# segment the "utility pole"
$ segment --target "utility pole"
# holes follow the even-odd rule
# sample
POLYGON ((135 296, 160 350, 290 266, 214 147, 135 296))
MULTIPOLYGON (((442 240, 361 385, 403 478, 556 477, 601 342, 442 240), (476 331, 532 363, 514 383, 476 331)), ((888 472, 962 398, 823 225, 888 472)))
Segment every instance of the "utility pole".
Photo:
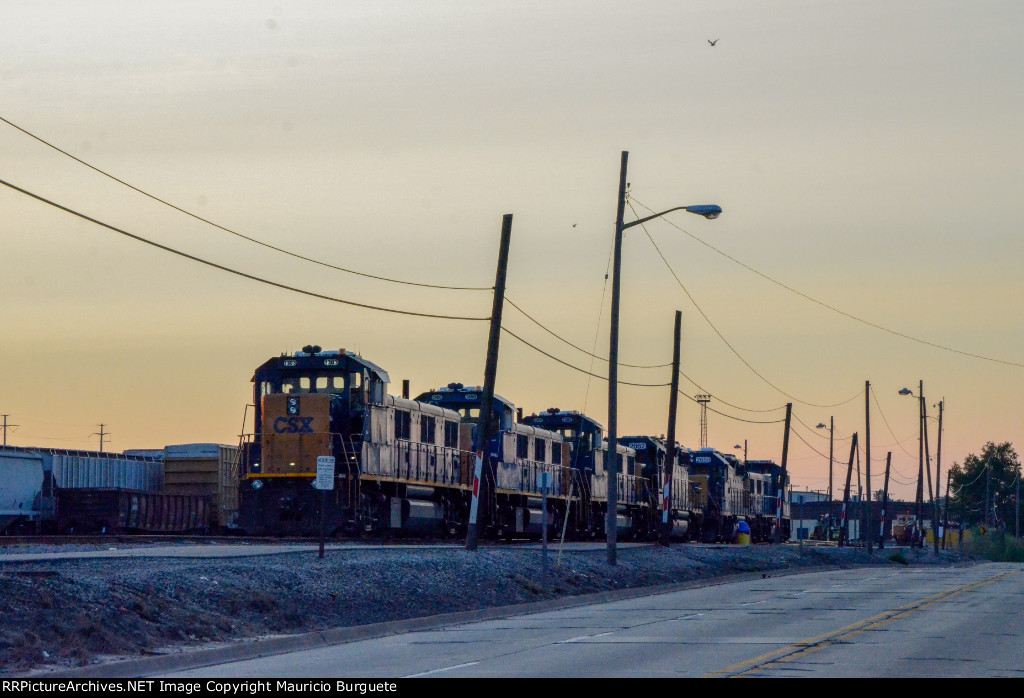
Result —
POLYGON ((622 151, 621 158, 613 256, 609 356, 608 407, 609 411, 608 426, 608 450, 606 466, 608 481, 606 524, 607 561, 609 565, 617 565, 617 528, 618 490, 617 425, 618 352, 619 328, 621 253, 623 234, 628 155, 628 151, 622 151))
MULTIPOLYGON (((948 470, 947 473, 947 486, 944 504, 944 511, 943 516, 944 528, 948 533, 949 526, 948 511, 949 507, 950 487, 950 478, 948 470)), ((946 537, 944 534, 942 545, 942 549, 946 549, 946 537)))
POLYGON ((991 476, 990 457, 986 462, 986 478, 985 503, 984 522, 986 526, 990 525, 989 520, 989 515, 990 509, 989 505, 990 485, 991 476))
POLYGON ((100 428, 100 432, 95 432, 90 435, 98 435, 100 438, 100 444, 99 451, 103 453, 104 445, 104 438, 109 436, 109 432, 105 432, 104 429, 105 425, 101 423, 99 426, 100 428))
POLYGON ((783 540, 783 531, 784 503, 786 495, 787 467, 789 438, 791 423, 792 403, 787 403, 786 407, 785 426, 781 468, 779 488, 779 493, 776 528, 776 543, 782 544, 783 540))
POLYGON ((486 503, 489 486, 489 481, 483 475, 483 463, 489 449, 489 441, 493 433, 497 431, 493 414, 493 401, 496 377, 501 329, 501 322, 505 289, 512 220, 512 214, 505 214, 503 218, 489 332, 485 369, 483 392, 481 400, 481 422, 477 431, 474 447, 476 452, 476 457, 470 515, 467 527, 466 549, 474 551, 478 548, 479 534, 478 520, 479 516, 479 502, 482 497, 486 503))
POLYGON ((841 512, 839 538, 838 544, 841 548, 848 541, 847 511, 850 495, 850 490, 855 453, 857 449, 857 442, 858 436, 856 431, 852 437, 850 454, 842 507, 841 512))
MULTIPOLYGON (((919 475, 917 485, 916 499, 917 517, 917 525, 923 528, 923 488, 924 466, 924 431, 923 400, 920 396, 920 388, 919 391, 919 475)), ((920 386, 923 387, 923 380, 920 386)))
MULTIPOLYGON (((937 405, 939 411, 938 420, 938 432, 937 443, 936 466, 935 491, 936 501, 941 496, 941 480, 940 476, 941 464, 941 453, 943 422, 943 414, 944 398, 937 405)), ((942 548, 945 549, 945 542, 946 528, 944 524, 941 520, 933 527, 938 537, 941 529, 942 544, 942 548)), ((939 511, 937 501, 936 504, 936 516, 939 511)), ((935 551, 938 552, 938 539, 936 543, 935 551)))
POLYGON ((667 432, 667 447, 664 480, 662 524, 662 544, 666 546, 670 544, 672 523, 671 519, 672 487, 674 467, 676 456, 676 417, 677 413, 681 334, 681 311, 677 310, 675 314, 674 327, 674 339, 669 414, 667 432))
POLYGON ((3 423, 2 427, 3 431, 3 445, 6 446, 7 444, 7 429, 12 428, 19 426, 15 424, 9 424, 7 420, 10 414, 3 414, 3 423))
POLYGON ((830 540, 830 530, 832 526, 834 513, 833 502, 834 498, 833 481, 834 442, 834 416, 830 416, 830 425, 829 430, 830 434, 829 470, 828 502, 829 522, 829 530, 826 535, 830 540))
POLYGON ((857 516, 856 520, 858 524, 858 533, 857 540, 862 541, 864 536, 863 523, 863 492, 861 476, 862 467, 860 453, 860 445, 856 451, 856 470, 858 478, 857 485, 857 516))
POLYGON ((865 531, 866 544, 869 555, 872 553, 873 523, 871 496, 871 478, 870 425, 870 382, 865 380, 865 457, 866 469, 865 480, 867 496, 867 517, 865 531))
POLYGON ((928 485, 929 496, 931 500, 932 516, 933 548, 936 555, 938 554, 938 506, 937 499, 938 493, 933 491, 930 469, 930 455, 928 443, 927 414, 925 399, 923 393, 923 380, 921 383, 921 397, 922 419, 924 442, 925 462, 928 485))
POLYGON ((879 547, 880 550, 884 548, 886 514, 886 510, 888 505, 888 492, 891 463, 891 458, 892 452, 887 452, 886 467, 883 494, 880 520, 881 520, 880 526, 879 547))

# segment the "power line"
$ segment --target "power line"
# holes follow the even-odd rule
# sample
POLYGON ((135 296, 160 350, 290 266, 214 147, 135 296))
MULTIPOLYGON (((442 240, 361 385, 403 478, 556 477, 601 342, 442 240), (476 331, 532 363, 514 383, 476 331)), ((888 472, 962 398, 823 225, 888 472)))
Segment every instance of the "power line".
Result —
POLYGON ((335 270, 377 280, 406 285, 439 289, 456 290, 489 291, 493 287, 470 287, 448 286, 414 282, 375 275, 333 265, 298 254, 269 244, 237 232, 168 202, 106 172, 60 148, 6 119, 0 116, 0 120, 28 136, 79 163, 108 178, 140 194, 193 218, 244 240, 292 257, 314 264, 335 270))
MULTIPOLYGON (((607 358, 586 350, 565 339, 527 313, 506 296, 505 300, 514 308, 537 325, 553 336, 569 346, 585 354, 593 359, 608 362, 607 358)), ((773 408, 763 409, 755 409, 742 407, 731 403, 715 395, 716 399, 732 408, 750 412, 770 412, 785 409, 785 404, 773 408)), ((637 365, 619 361, 619 365, 633 368, 646 369, 663 368, 671 366, 671 363, 652 365, 637 365)), ((680 370, 680 375, 704 393, 714 394, 711 390, 706 389, 680 370)))
MULTIPOLYGON (((599 375, 578 367, 554 356, 526 340, 521 337, 502 325, 501 329, 513 337, 534 350, 563 365, 579 372, 599 379, 608 380, 606 376, 599 375)), ((651 384, 630 382, 620 380, 619 383, 633 386, 644 387, 667 387, 671 385, 670 383, 651 384)))
POLYGON ((454 316, 424 313, 370 305, 342 299, 304 290, 259 277, 206 260, 131 233, 93 218, 40 196, 0 179, 0 183, 10 188, 63 211, 133 239, 182 257, 238 276, 282 289, 325 300, 368 309, 405 315, 440 319, 459 320, 488 321, 490 317, 476 317, 454 316))
POLYGON ((828 461, 828 456, 822 453, 808 443, 800 433, 799 431, 795 430, 790 431, 809 448, 815 453, 828 461))
MULTIPOLYGON (((823 408, 837 407, 845 404, 856 398, 861 392, 857 393, 847 400, 834 404, 820 404, 808 402, 795 397, 777 386, 755 369, 733 346, 718 329, 706 314, 690 293, 663 254, 644 224, 640 224, 642 229, 664 263, 680 287, 690 300, 701 315, 712 329, 733 353, 747 368, 768 385, 777 391, 795 401, 808 406, 823 408)), ((632 202, 627 202, 634 214, 639 218, 632 206, 632 202)))
MULTIPOLYGON (((509 298, 506 296, 505 301, 536 325, 557 339, 571 347, 593 358, 608 363, 608 359, 579 347, 556 333, 541 323, 521 308, 509 298)), ((633 368, 646 369, 663 368, 671 366, 671 362, 655 365, 639 365, 631 364, 619 361, 619 365, 633 368)))
MULTIPOLYGON (((701 244, 772 283, 827 309, 868 326, 917 343, 969 357, 1021 368, 1024 368, 1024 364, 971 353, 918 338, 869 321, 837 308, 789 286, 777 280, 741 261, 692 234, 673 222, 669 219, 663 219, 667 223, 701 244)), ((637 201, 636 203, 653 214, 654 210, 637 201)))
MULTIPOLYGON (((502 330, 522 343, 549 358, 571 369, 589 376, 603 380, 608 380, 607 377, 588 371, 556 357, 524 339, 502 325, 502 330)), ((738 421, 756 424, 769 424, 782 423, 783 419, 766 421, 748 420, 725 413, 709 407, 707 409, 721 416, 738 421)), ((618 382, 622 384, 639 387, 669 387, 671 383, 652 384, 631 382, 619 380, 618 382)), ((677 392, 693 402, 698 402, 693 398, 681 390, 677 392)))

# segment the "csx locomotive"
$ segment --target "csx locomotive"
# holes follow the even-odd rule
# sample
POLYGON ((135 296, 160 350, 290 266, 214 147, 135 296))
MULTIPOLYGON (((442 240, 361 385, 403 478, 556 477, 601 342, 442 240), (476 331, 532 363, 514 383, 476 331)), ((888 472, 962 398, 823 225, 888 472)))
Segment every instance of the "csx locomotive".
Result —
MULTIPOLYGON (((389 373, 355 353, 307 346, 301 351, 267 360, 254 373, 255 430, 241 441, 239 529, 253 535, 313 535, 323 526, 330 535, 410 534, 437 537, 464 535, 471 503, 476 431, 482 429, 482 389, 453 383, 410 399, 388 395, 389 373), (333 488, 322 492, 312 487, 320 456, 334 458, 333 488)), ((512 402, 495 394, 492 411, 497 434, 480 446, 484 461, 478 523, 484 535, 495 539, 540 538, 543 525, 541 497, 548 495, 548 532, 576 540, 604 537, 609 481, 607 466, 610 448, 600 423, 579 412, 554 409, 520 419, 512 402)), ((730 540, 740 520, 748 521, 755 539, 768 539, 775 518, 781 468, 768 461, 744 463, 712 449, 678 449, 672 473, 669 532, 677 539, 730 540)), ((614 446, 619 467, 617 525, 620 538, 648 539, 661 530, 667 450, 664 438, 624 437, 614 446)), ((782 524, 788 527, 788 506, 782 524)))

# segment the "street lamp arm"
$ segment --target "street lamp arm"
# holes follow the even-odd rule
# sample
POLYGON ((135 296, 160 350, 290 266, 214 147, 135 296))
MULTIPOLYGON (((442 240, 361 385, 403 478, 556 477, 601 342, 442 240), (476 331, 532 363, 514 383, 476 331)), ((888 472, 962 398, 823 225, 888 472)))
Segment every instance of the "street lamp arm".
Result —
POLYGON ((624 230, 662 216, 668 213, 680 210, 684 210, 711 219, 717 218, 722 212, 721 207, 716 205, 692 205, 675 207, 622 225, 622 229, 624 230))

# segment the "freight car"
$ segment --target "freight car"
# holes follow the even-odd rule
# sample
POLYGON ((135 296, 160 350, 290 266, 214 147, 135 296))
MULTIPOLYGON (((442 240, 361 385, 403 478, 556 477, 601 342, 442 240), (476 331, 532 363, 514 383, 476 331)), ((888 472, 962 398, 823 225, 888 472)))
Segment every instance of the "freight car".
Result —
POLYGON ((230 511, 216 495, 219 484, 229 494, 237 494, 237 480, 232 481, 230 468, 235 448, 206 444, 193 444, 142 451, 129 451, 122 454, 102 452, 43 448, 3 447, 0 451, 0 534, 60 533, 191 533, 223 530, 224 518, 230 511), (170 483, 165 483, 165 456, 171 454, 170 483), (211 461, 210 446, 217 452, 211 461), (213 477, 212 491, 207 482, 213 477))

